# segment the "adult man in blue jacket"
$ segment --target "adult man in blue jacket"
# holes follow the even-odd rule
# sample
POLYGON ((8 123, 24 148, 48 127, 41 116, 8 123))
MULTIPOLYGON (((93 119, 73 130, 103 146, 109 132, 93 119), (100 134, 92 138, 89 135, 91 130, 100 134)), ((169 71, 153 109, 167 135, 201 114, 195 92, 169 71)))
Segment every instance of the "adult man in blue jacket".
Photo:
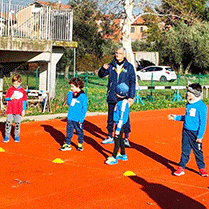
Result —
MULTIPOLYGON (((117 102, 117 98, 115 90, 117 85, 121 83, 125 83, 129 88, 129 92, 128 96, 129 106, 133 105, 134 100, 136 83, 136 77, 133 65, 126 60, 125 55, 125 49, 123 48, 118 48, 116 51, 115 56, 113 60, 110 64, 105 63, 100 69, 98 73, 99 77, 102 78, 106 76, 109 76, 108 85, 107 97, 108 107, 108 118, 107 123, 108 137, 104 140, 101 142, 104 144, 108 144, 113 143, 113 123, 114 125, 113 117, 114 109, 117 102)), ((130 131, 130 120, 129 118, 124 131, 125 135, 125 145, 130 147, 128 139, 130 131)))

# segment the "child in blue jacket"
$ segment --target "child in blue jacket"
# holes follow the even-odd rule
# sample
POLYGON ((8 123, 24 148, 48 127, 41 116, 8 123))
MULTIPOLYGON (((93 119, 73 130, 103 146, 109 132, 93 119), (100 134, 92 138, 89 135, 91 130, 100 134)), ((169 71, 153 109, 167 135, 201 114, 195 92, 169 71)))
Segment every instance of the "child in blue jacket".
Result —
POLYGON ((202 88, 200 84, 196 83, 194 83, 187 86, 187 98, 188 102, 186 105, 186 114, 184 115, 175 115, 171 114, 167 117, 171 120, 182 121, 184 122, 183 126, 182 137, 182 151, 181 158, 178 169, 174 172, 174 175, 179 176, 183 175, 185 174, 184 170, 188 161, 189 161, 189 158, 192 148, 194 153, 197 165, 199 169, 199 172, 201 176, 208 176, 208 174, 206 170, 205 169, 205 163, 204 163, 202 147, 202 142, 203 136, 205 132, 207 121, 207 106, 202 102, 201 97, 202 88))
POLYGON ((83 140, 84 136, 83 131, 83 123, 86 115, 87 109, 87 97, 82 89, 84 85, 83 81, 79 78, 72 78, 69 83, 71 87, 71 91, 69 91, 67 98, 67 105, 69 106, 67 118, 67 129, 66 127, 67 136, 65 140, 65 144, 59 149, 62 151, 71 150, 71 141, 73 134, 74 129, 75 129, 78 136, 78 146, 77 150, 79 151, 83 151, 83 140))
POLYGON ((114 147, 113 153, 111 157, 107 157, 109 158, 104 162, 107 164, 111 165, 119 163, 117 161, 117 160, 121 160, 125 161, 128 160, 127 156, 125 153, 125 144, 123 138, 124 129, 129 117, 129 109, 128 96, 129 88, 125 83, 121 83, 116 86, 116 93, 118 100, 118 101, 115 107, 114 112, 113 118, 115 125, 114 147), (119 148, 121 149, 119 155, 118 152, 119 148))

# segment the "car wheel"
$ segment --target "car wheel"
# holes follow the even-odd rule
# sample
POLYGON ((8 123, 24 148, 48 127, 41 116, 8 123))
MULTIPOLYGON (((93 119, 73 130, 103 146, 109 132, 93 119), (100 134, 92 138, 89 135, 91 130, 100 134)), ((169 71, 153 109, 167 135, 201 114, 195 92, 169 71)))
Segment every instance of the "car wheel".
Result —
POLYGON ((166 82, 167 80, 168 79, 164 76, 161 76, 160 79, 161 82, 166 82))
POLYGON ((142 80, 141 79, 139 75, 137 75, 138 81, 142 80))

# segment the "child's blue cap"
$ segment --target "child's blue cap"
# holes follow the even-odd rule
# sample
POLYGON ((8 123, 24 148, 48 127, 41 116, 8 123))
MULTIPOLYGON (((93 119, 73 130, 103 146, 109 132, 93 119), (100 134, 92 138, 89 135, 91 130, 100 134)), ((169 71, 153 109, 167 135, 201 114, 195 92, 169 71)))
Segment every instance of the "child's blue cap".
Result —
POLYGON ((116 88, 116 94, 120 96, 121 97, 127 97, 128 96, 129 88, 125 83, 121 83, 117 85, 116 88))

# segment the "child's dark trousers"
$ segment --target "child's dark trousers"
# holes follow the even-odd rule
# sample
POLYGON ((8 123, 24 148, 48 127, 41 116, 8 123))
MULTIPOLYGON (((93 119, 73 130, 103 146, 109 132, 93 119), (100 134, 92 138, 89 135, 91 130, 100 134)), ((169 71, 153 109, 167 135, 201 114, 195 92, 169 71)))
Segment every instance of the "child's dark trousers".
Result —
MULTIPOLYGON (((113 116, 114 114, 114 110, 117 103, 112 103, 108 102, 108 117, 107 124, 108 136, 112 137, 113 130, 114 124, 113 116)), ((125 138, 128 138, 129 136, 130 131, 131 133, 130 123, 130 119, 129 117, 124 130, 125 136, 125 138)))
POLYGON ((120 152, 123 156, 125 153, 125 145, 123 137, 122 137, 124 130, 125 125, 123 125, 123 126, 118 137, 114 137, 114 146, 113 155, 111 155, 115 158, 116 158, 119 148, 121 149, 121 152, 120 152))
POLYGON ((71 141, 73 134, 75 128, 78 138, 78 142, 82 144, 83 142, 83 136, 84 138, 83 129, 83 124, 75 121, 69 120, 67 120, 67 129, 66 127, 67 136, 65 140, 66 143, 69 144, 71 143, 71 141))
POLYGON ((194 153, 197 165, 199 169, 204 168, 205 168, 205 163, 204 163, 202 147, 202 143, 198 143, 196 142, 197 136, 197 131, 193 131, 185 129, 183 129, 182 134, 182 150, 181 159, 179 164, 183 169, 185 168, 188 161, 189 161, 189 158, 192 148, 194 153))

